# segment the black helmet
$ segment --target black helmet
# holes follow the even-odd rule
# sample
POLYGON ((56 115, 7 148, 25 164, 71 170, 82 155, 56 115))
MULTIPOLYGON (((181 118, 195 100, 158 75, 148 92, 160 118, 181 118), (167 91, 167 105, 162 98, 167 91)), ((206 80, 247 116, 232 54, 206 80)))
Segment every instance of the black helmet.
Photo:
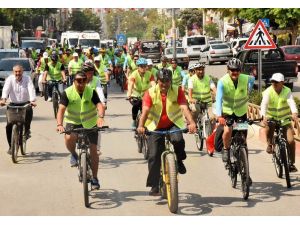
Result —
POLYGON ((87 61, 83 64, 82 69, 82 71, 85 72, 94 71, 95 70, 94 65, 92 62, 88 61, 87 61))
POLYGON ((172 80, 172 74, 171 70, 163 68, 163 69, 158 70, 156 75, 158 80, 162 81, 163 82, 173 81, 172 80))
POLYGON ((56 54, 52 54, 51 56, 51 60, 55 62, 59 61, 58 60, 58 56, 56 54))
POLYGON ((240 60, 236 58, 233 58, 229 60, 227 64, 227 68, 230 70, 234 69, 235 70, 241 70, 241 62, 240 60))

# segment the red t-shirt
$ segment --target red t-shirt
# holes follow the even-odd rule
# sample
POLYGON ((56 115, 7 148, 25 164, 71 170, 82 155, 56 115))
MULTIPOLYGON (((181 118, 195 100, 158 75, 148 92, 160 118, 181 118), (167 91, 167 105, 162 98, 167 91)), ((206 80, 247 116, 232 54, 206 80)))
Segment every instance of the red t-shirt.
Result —
MULTIPOLYGON (((163 129, 171 127, 173 125, 172 121, 168 118, 166 111, 166 95, 165 95, 161 93, 162 101, 162 105, 163 107, 160 119, 158 124, 157 129, 163 129)), ((181 88, 178 88, 178 94, 177 103, 180 105, 187 105, 185 95, 181 88)), ((143 106, 146 106, 150 108, 152 107, 152 100, 149 94, 149 91, 147 90, 144 95, 143 98, 143 106)))

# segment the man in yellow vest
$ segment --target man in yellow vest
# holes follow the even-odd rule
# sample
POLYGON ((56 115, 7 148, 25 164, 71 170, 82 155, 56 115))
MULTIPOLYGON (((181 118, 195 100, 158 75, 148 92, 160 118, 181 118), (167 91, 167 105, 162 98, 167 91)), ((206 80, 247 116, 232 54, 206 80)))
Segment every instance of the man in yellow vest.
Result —
POLYGON ((275 73, 270 80, 272 85, 266 89, 263 93, 263 98, 261 104, 261 114, 263 118, 263 122, 265 126, 266 137, 268 145, 267 150, 266 148, 267 153, 272 154, 273 152, 272 141, 274 133, 275 128, 273 124, 268 124, 267 120, 272 118, 278 121, 282 121, 283 130, 284 136, 287 141, 288 145, 289 161, 289 166, 290 172, 297 172, 297 169, 294 164, 295 162, 295 148, 294 133, 293 129, 291 125, 291 118, 298 124, 298 112, 297 107, 290 89, 284 85, 284 78, 283 74, 279 73, 275 73))
POLYGON ((40 96, 43 97, 44 93, 43 76, 45 69, 46 65, 50 62, 49 57, 47 52, 44 52, 38 63, 36 70, 36 72, 38 75, 38 85, 40 93, 40 96))
POLYGON ((217 85, 216 104, 216 111, 218 120, 220 124, 224 126, 224 132, 222 137, 223 141, 223 152, 222 159, 224 163, 228 163, 229 151, 231 142, 232 132, 232 127, 225 126, 226 122, 226 119, 231 118, 235 120, 240 119, 247 120, 248 99, 248 95, 252 89, 254 82, 255 78, 241 73, 241 62, 238 58, 233 58, 228 61, 227 67, 228 73, 219 80, 217 85))
POLYGON ((186 75, 185 73, 180 66, 177 65, 177 59, 173 59, 175 58, 171 59, 171 66, 168 67, 169 71, 170 69, 172 73, 172 83, 173 85, 182 86, 182 82, 184 78, 186 75))
POLYGON ((198 116, 201 111, 200 106, 200 104, 196 104, 197 102, 206 103, 208 107, 209 118, 213 118, 212 109, 212 97, 211 90, 214 96, 216 95, 216 87, 210 76, 206 75, 205 72, 205 64, 203 63, 198 63, 194 65, 195 74, 190 78, 188 82, 189 98, 190 107, 192 111, 193 118, 196 122, 198 116))
POLYGON ((136 130, 137 123, 136 125, 136 120, 138 113, 142 108, 142 96, 144 95, 145 91, 149 89, 151 86, 155 86, 155 81, 154 77, 151 73, 151 72, 147 71, 147 62, 145 58, 139 58, 136 63, 138 67, 138 69, 134 71, 131 75, 129 79, 128 87, 127 96, 130 100, 130 102, 132 105, 132 128, 136 130))
MULTIPOLYGON (((60 101, 59 108, 57 116, 57 131, 60 132, 71 129, 85 127, 83 128, 102 127, 104 123, 104 111, 100 100, 96 91, 86 85, 87 83, 87 76, 82 72, 80 71, 75 74, 74 79, 73 85, 66 89, 63 93, 60 101), (63 119, 65 123, 65 129, 63 126, 63 119)), ((88 137, 90 144, 91 168, 93 177, 91 181, 92 189, 99 189, 100 185, 97 177, 98 171, 99 161, 99 157, 97 152, 98 136, 98 132, 88 134, 88 137)), ((77 134, 65 134, 65 143, 68 150, 71 154, 71 158, 70 162, 72 167, 77 166, 78 162, 78 156, 75 149, 76 148, 77 134)))
POLYGON ((76 52, 74 52, 73 55, 73 59, 69 62, 68 67, 68 75, 69 73, 68 82, 68 86, 72 85, 74 76, 78 71, 81 71, 81 69, 83 62, 79 57, 79 54, 76 52))
MULTIPOLYGON (((184 93, 181 88, 175 85, 172 85, 172 74, 170 70, 166 69, 158 70, 157 77, 157 84, 144 93, 142 113, 137 130, 139 134, 144 134, 146 128, 151 131, 158 130, 173 130, 185 128, 184 116, 188 124, 189 133, 196 133, 196 125, 189 110, 188 109, 184 93)), ((148 166, 149 172, 146 185, 151 188, 149 195, 159 195, 159 182, 161 161, 160 157, 164 148, 164 137, 153 133, 148 136, 149 155, 148 162, 148 166)), ((182 133, 176 133, 170 134, 171 144, 172 142, 177 157, 178 167, 178 172, 183 175, 187 172, 182 160, 186 159, 185 144, 182 133)))
POLYGON ((167 68, 171 66, 170 65, 168 62, 168 58, 166 56, 162 56, 161 59, 161 63, 159 63, 156 67, 159 69, 167 68))
POLYGON ((101 56, 98 55, 94 60, 95 71, 95 75, 99 77, 104 94, 105 98, 107 99, 108 94, 107 89, 107 85, 108 85, 110 80, 107 68, 103 62, 102 64, 102 60, 101 56))

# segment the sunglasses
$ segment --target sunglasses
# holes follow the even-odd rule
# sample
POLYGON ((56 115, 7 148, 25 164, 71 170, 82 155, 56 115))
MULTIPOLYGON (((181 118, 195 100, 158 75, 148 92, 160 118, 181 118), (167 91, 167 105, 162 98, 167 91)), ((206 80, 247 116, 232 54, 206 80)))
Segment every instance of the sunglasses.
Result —
POLYGON ((159 78, 157 79, 163 83, 167 83, 171 81, 169 78, 163 78, 161 79, 159 78))
POLYGON ((76 82, 80 84, 85 83, 87 82, 87 78, 78 78, 74 80, 76 81, 76 82))

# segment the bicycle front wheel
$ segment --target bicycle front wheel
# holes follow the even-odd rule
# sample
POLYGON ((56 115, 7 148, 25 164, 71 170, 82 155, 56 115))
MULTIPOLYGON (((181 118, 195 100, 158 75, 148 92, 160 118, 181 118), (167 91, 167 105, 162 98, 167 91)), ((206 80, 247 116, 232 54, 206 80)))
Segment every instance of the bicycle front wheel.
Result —
POLYGON ((203 130, 202 129, 198 129, 198 131, 195 135, 196 145, 198 150, 201 151, 203 150, 204 138, 203 134, 203 130))
POLYGON ((20 140, 21 153, 22 155, 26 155, 26 144, 27 140, 25 130, 25 125, 23 125, 22 130, 23 131, 19 133, 21 133, 20 140))
POLYGON ((167 154, 165 158, 165 180, 167 196, 168 205, 170 212, 175 213, 177 212, 178 208, 178 187, 177 172, 176 163, 175 159, 174 154, 167 154))
POLYGON ((249 166, 246 148, 242 147, 240 149, 240 169, 241 183, 241 187, 243 195, 243 199, 246 200, 248 199, 249 195, 249 191, 250 187, 249 182, 249 166))
POLYGON ((58 93, 57 91, 53 91, 52 97, 53 107, 55 119, 57 116, 58 109, 59 99, 58 93))
POLYGON ((80 167, 82 168, 82 180, 84 195, 84 202, 86 207, 89 207, 89 196, 88 185, 88 181, 87 164, 87 153, 85 152, 84 151, 81 155, 81 163, 80 167))
POLYGON ((14 123, 12 130, 11 143, 12 159, 13 163, 17 163, 18 152, 19 146, 19 133, 18 126, 15 124, 14 123))
POLYGON ((279 144, 281 159, 283 164, 285 175, 286 180, 287 188, 290 188, 291 186, 289 170, 288 162, 287 157, 287 147, 285 143, 280 143, 280 146, 279 144))
POLYGON ((280 178, 282 178, 283 174, 283 169, 282 165, 280 161, 280 152, 278 144, 276 144, 274 148, 274 152, 272 156, 272 160, 274 164, 277 177, 280 178))

